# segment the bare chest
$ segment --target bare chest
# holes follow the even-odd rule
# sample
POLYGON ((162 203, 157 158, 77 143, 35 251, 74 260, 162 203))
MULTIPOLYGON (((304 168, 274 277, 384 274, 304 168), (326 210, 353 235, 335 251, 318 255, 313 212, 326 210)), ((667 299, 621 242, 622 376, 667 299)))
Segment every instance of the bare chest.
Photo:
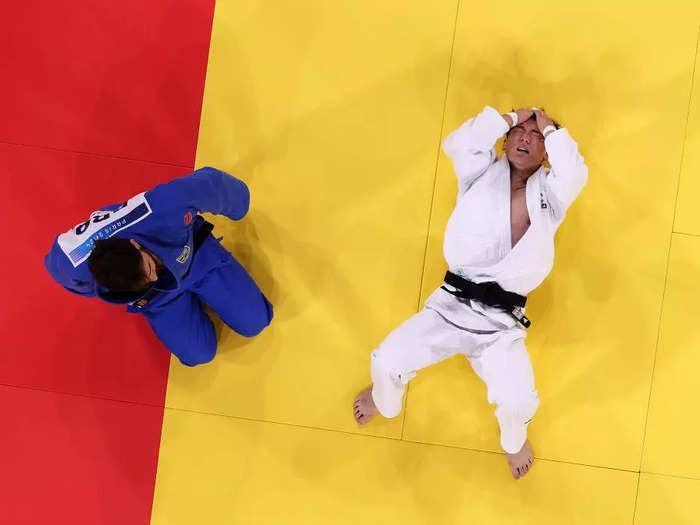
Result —
POLYGON ((525 188, 511 189, 511 247, 515 246, 527 231, 531 223, 527 207, 526 192, 525 188))

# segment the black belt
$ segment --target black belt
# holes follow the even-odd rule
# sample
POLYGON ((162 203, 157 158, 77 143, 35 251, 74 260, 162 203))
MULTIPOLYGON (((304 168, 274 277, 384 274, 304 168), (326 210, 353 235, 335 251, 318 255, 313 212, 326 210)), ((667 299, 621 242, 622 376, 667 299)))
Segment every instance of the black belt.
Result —
POLYGON ((527 298, 518 294, 504 290, 498 283, 494 282, 475 283, 451 272, 447 271, 444 282, 457 290, 451 290, 443 286, 442 289, 455 296, 461 299, 472 299, 480 302, 486 305, 501 309, 512 315, 516 320, 526 328, 531 327, 531 322, 524 314, 522 310, 526 303, 527 298))
MULTIPOLYGON (((201 246, 206 239, 213 230, 214 227, 213 224, 205 220, 204 220, 200 227, 196 231, 193 236, 193 256, 201 246)), ((192 261, 186 272, 180 277, 183 279, 187 277, 192 267, 192 261)))
MULTIPOLYGON (((214 226, 212 224, 205 220, 193 235, 193 241, 192 258, 212 231, 214 226)), ((161 292, 159 291, 152 287, 152 288, 148 290, 144 296, 143 296, 132 305, 139 310, 143 308, 161 292)), ((187 270, 181 277, 182 280, 189 275, 193 262, 193 258, 187 270)))

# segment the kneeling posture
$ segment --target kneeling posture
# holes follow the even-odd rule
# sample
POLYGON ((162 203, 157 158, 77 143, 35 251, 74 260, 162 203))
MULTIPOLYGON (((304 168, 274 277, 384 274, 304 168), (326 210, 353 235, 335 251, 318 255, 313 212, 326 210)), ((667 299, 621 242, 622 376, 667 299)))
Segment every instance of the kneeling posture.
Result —
POLYGON ((524 311, 527 294, 540 285, 552 269, 554 256, 554 236, 567 211, 586 183, 588 172, 577 146, 565 128, 560 128, 543 111, 523 109, 503 115, 487 106, 479 115, 468 121, 446 138, 442 147, 452 161, 458 180, 457 203, 445 230, 444 254, 449 267, 444 284, 427 299, 424 309, 391 333, 371 355, 372 387, 359 394, 352 407, 358 424, 365 424, 377 411, 389 419, 400 414, 405 387, 417 371, 459 353, 466 356, 475 372, 487 385, 489 402, 496 405, 495 413, 501 432, 500 443, 506 453, 513 476, 519 478, 528 472, 534 459, 527 437, 527 426, 534 416, 539 404, 532 367, 524 341, 529 323, 524 311), (503 148, 505 153, 499 160, 495 148, 496 141, 507 133, 503 148), (545 160, 549 161, 551 170, 542 165, 545 160))
POLYGON ((45 260, 46 267, 54 279, 69 291, 88 297, 96 296, 110 303, 126 305, 129 312, 143 314, 162 343, 185 365, 193 366, 211 361, 215 356, 217 345, 214 325, 203 309, 203 303, 212 308, 231 329, 247 337, 255 336, 269 324, 273 316, 272 306, 246 271, 211 234, 212 226, 198 212, 210 212, 238 220, 246 215, 249 205, 249 190, 243 182, 217 169, 203 168, 191 174, 160 185, 123 203, 104 207, 92 213, 88 219, 57 237, 45 260))

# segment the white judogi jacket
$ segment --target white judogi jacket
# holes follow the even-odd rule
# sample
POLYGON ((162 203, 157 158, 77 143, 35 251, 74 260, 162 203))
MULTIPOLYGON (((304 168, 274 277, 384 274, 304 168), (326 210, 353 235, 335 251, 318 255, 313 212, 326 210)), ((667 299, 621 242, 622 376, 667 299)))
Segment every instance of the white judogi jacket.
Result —
MULTIPOLYGON (((442 148, 452 161, 458 180, 457 203, 447 225, 444 243, 444 255, 451 271, 474 282, 496 281, 505 290, 526 296, 542 282, 552 269, 554 257, 554 236, 568 209, 587 182, 588 171, 577 145, 564 127, 546 136, 545 145, 551 169, 542 167, 527 180, 526 199, 531 225, 517 244, 511 248, 511 201, 510 168, 506 154, 498 159, 494 144, 509 130, 508 124, 496 110, 488 106, 477 116, 469 120, 445 139, 442 148)), ((436 310, 452 322, 464 327, 480 330, 514 328, 517 323, 510 314, 475 301, 470 301, 471 309, 444 290, 438 289, 427 299, 426 306, 436 310)))

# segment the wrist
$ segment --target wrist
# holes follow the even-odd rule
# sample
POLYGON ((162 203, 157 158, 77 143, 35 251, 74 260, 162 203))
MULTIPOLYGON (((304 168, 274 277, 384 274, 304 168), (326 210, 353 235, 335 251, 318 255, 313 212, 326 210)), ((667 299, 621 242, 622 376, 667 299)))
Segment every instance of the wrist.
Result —
POLYGON ((511 128, 518 124, 518 117, 517 113, 513 112, 510 112, 503 115, 504 118, 508 124, 510 128, 511 128))
POLYGON ((552 124, 546 125, 542 132, 543 137, 545 138, 552 133, 558 129, 552 124))

